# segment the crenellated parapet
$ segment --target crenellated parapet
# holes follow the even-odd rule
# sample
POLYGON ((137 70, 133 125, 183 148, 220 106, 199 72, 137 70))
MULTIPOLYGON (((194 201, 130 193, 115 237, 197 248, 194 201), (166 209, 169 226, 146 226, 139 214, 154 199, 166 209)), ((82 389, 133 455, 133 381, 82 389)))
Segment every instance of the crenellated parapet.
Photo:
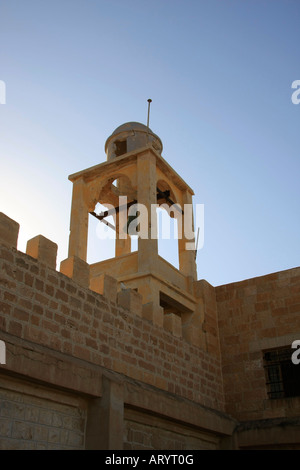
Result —
MULTIPOLYGON (((153 302, 144 303, 143 296, 135 289, 122 285, 110 274, 104 272, 90 277, 90 265, 75 255, 60 262, 60 270, 56 271, 57 245, 40 234, 27 242, 26 254, 17 250, 18 224, 1 212, 0 217, 0 267, 1 271, 0 286, 1 334, 11 342, 26 341, 93 364, 159 388, 219 409, 223 408, 223 398, 219 351, 207 352, 207 344, 201 323, 197 324, 197 318, 205 317, 205 307, 199 302, 200 310, 195 318, 184 318, 171 311, 165 312, 162 307, 153 302), (213 375, 207 374, 208 370, 216 371, 213 375), (187 330, 195 335, 186 335, 187 330)), ((20 364, 11 354, 11 345, 7 349, 7 368, 11 367, 12 371, 21 373, 20 364)))

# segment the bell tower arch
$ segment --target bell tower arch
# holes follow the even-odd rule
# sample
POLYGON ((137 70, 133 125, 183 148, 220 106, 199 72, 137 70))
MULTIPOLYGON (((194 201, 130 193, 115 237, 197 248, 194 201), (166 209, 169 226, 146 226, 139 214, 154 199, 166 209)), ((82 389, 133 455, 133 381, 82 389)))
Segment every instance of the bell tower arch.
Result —
MULTIPOLYGON (((195 239, 187 236, 185 226, 190 225, 190 233, 194 231, 193 222, 192 199, 194 192, 162 156, 163 145, 161 140, 149 127, 137 122, 128 122, 118 127, 107 139, 105 145, 106 161, 97 165, 68 176, 73 185, 69 246, 69 257, 75 256, 85 261, 87 256, 88 218, 90 213, 104 223, 107 215, 113 215, 116 234, 115 257, 90 265, 90 280, 106 273, 116 278, 120 289, 124 286, 137 290, 142 296, 146 319, 149 311, 158 324, 162 324, 164 315, 171 313, 181 317, 183 324, 188 325, 192 317, 196 315, 198 310, 193 285, 197 278, 195 255, 195 239), (173 210, 173 216, 178 218, 178 246, 179 270, 158 255, 156 208, 164 203, 173 210), (138 236, 138 250, 131 253, 131 241, 128 232, 128 216, 135 206, 138 210, 139 223, 143 225, 143 234, 138 236), (94 212, 97 202, 110 205, 108 210, 98 215, 94 212)), ((103 250, 105 250, 105 240, 103 240, 103 250)))

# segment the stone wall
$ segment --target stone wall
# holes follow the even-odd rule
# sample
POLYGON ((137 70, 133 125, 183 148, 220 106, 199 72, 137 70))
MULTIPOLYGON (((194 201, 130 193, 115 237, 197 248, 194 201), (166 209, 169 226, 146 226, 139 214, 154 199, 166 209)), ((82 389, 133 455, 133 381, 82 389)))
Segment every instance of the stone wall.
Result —
MULTIPOLYGON (((56 270, 56 245, 42 236, 36 237, 28 242, 26 254, 17 250, 18 224, 2 214, 0 220, 0 340, 6 344, 6 364, 0 365, 1 416, 2 448, 58 448, 117 449, 139 446, 125 410, 139 408, 141 416, 158 415, 163 439, 148 441, 147 448, 160 448, 171 439, 174 447, 178 441, 175 435, 179 433, 182 447, 217 446, 231 435, 236 422, 222 413, 224 401, 219 349, 196 346, 169 330, 161 328, 143 316, 141 297, 135 290, 128 289, 117 292, 117 282, 108 275, 101 276, 89 286, 89 266, 80 259, 73 257, 61 263, 61 273, 56 270), (175 433, 168 427, 176 415, 177 428, 175 433), (19 387, 11 388, 11 379, 19 381, 19 387), (133 381, 134 385, 128 393, 128 387, 133 381), (202 440, 203 431, 209 438, 202 440), (187 429, 193 429, 190 438, 187 429)), ((150 426, 142 420, 139 426, 146 426, 150 426)))
POLYGON ((81 398, 72 396, 65 393, 54 392, 44 387, 37 386, 25 381, 16 380, 6 377, 5 383, 3 378, 0 383, 0 449, 19 450, 27 449, 34 450, 54 449, 69 450, 84 448, 84 438, 87 409, 86 402, 81 398))
POLYGON ((90 284, 88 264, 75 257, 63 261, 58 272, 56 266, 57 245, 39 235, 28 242, 26 254, 17 250, 18 224, 0 213, 0 339, 6 350, 6 363, 0 365, 0 440, 2 449, 206 449, 259 448, 261 441, 266 448, 280 445, 299 449, 300 398, 268 400, 262 351, 272 348, 291 345, 292 341, 300 338, 300 268, 293 269, 215 288, 203 280, 195 282, 195 290, 201 323, 193 326, 200 335, 199 346, 182 335, 176 325, 177 317, 172 318, 161 327, 157 325, 150 305, 143 306, 140 294, 130 288, 118 292, 116 280, 104 273, 90 284))
POLYGON ((222 286, 216 287, 216 296, 218 307, 219 328, 226 407, 226 411, 240 420, 253 420, 282 417, 300 414, 300 397, 293 398, 272 400, 268 399, 265 372, 263 365, 263 350, 286 346, 290 348, 293 341, 300 338, 300 267, 288 270, 222 286))
POLYGON ((138 450, 151 450, 161 448, 171 450, 217 450, 220 446, 220 437, 209 434, 204 431, 196 430, 191 427, 183 427, 174 422, 170 418, 169 420, 159 417, 139 412, 135 410, 125 409, 124 424, 124 449, 129 450, 133 449, 138 450), (160 430, 158 434, 157 429, 160 430))
MULTIPOLYGON (((220 360, 215 357, 162 329, 123 307, 121 303, 114 302, 103 296, 79 285, 61 273, 57 272, 33 258, 12 248, 2 247, 0 252, 1 286, 0 308, 1 312, 1 329, 12 335, 47 347, 106 368, 214 408, 223 409, 223 396, 220 360)), ((128 301, 129 306, 137 301, 135 291, 123 293, 121 300, 128 301)))

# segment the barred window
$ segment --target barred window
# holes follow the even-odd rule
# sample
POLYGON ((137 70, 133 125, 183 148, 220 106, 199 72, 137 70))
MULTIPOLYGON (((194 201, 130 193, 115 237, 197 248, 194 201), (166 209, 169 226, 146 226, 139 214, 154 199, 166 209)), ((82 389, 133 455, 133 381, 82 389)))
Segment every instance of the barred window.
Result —
POLYGON ((300 365, 293 364, 291 358, 293 351, 290 347, 283 347, 285 348, 274 349, 264 352, 264 365, 266 373, 266 378, 269 398, 273 399, 300 396, 300 365))

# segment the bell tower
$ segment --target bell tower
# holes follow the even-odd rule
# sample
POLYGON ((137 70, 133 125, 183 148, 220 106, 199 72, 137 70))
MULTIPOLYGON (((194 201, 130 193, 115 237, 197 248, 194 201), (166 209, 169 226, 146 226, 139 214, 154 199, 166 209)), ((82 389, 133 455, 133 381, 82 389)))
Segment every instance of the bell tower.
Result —
MULTIPOLYGON (((106 224, 106 217, 113 214, 116 233, 114 257, 90 265, 90 281, 106 273, 117 280, 119 291, 124 287, 134 289, 142 296, 143 308, 143 316, 162 326, 168 314, 181 322, 182 334, 192 340, 190 325, 200 324, 199 319, 200 312, 198 302, 194 294, 194 288, 197 277, 195 255, 195 238, 187 235, 184 229, 189 222, 193 234, 192 190, 167 162, 162 156, 163 146, 161 140, 149 127, 137 122, 128 122, 118 127, 108 138, 105 144, 106 161, 102 163, 69 176, 69 180, 73 183, 73 188, 69 244, 69 257, 77 257, 86 262, 87 256, 88 222, 90 214, 106 224), (165 209, 170 209, 170 216, 178 218, 178 244, 179 270, 173 266, 158 254, 156 209, 163 204, 165 209), (135 221, 139 223, 138 248, 136 252, 131 252, 130 226, 135 221), (97 214, 94 209, 98 202, 107 207, 107 211, 97 214)), ((105 240, 102 240, 103 248, 105 253, 105 240)))

